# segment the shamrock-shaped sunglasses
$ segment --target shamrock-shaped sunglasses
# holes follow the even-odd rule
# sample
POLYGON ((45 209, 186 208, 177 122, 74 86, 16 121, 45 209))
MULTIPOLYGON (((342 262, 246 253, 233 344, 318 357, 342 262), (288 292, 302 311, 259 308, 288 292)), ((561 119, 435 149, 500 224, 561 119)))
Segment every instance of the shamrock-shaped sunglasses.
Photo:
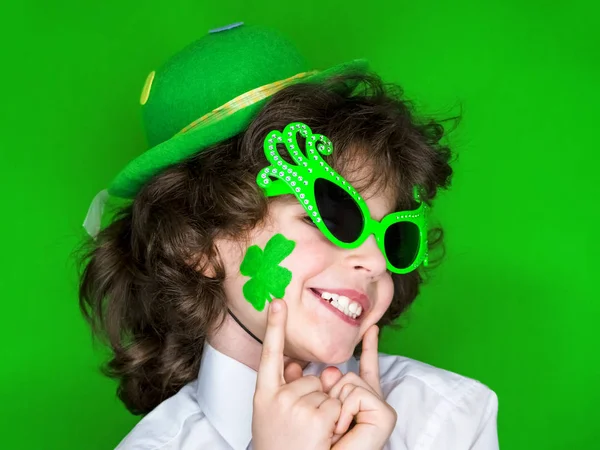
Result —
POLYGON ((419 188, 415 187, 413 192, 414 198, 419 205, 416 210, 395 212, 387 215, 380 221, 373 219, 365 201, 353 187, 324 161, 321 155, 330 155, 333 151, 333 144, 325 135, 314 134, 306 124, 299 122, 294 122, 287 125, 282 132, 275 130, 270 132, 264 141, 264 152, 271 165, 261 170, 257 177, 257 183, 268 197, 291 194, 295 196, 319 230, 334 244, 343 248, 357 248, 373 233, 378 245, 387 262, 387 268, 392 272, 402 274, 410 272, 421 264, 428 265, 427 229, 427 204, 420 201, 419 188), (286 161, 277 150, 277 144, 284 144, 295 165, 286 161), (297 137, 299 133, 305 140, 305 149, 299 147, 297 137))

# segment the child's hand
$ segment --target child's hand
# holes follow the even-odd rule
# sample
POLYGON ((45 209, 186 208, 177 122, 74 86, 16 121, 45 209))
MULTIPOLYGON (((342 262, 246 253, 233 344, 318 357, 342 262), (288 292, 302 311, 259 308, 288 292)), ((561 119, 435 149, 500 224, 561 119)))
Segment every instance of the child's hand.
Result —
POLYGON ((382 449, 391 434, 396 423, 397 417, 396 411, 384 401, 380 385, 378 357, 378 328, 374 325, 365 334, 363 341, 363 350, 360 361, 360 376, 351 372, 346 374, 333 386, 329 392, 330 397, 339 399, 342 403, 342 410, 335 431, 334 450, 374 449, 382 449), (353 418, 355 422, 354 427, 348 431, 353 418))
POLYGON ((292 450, 296 449, 327 450, 331 448, 334 432, 341 410, 341 401, 324 393, 320 378, 313 376, 302 376, 287 384, 284 378, 284 362, 283 358, 285 330, 287 315, 287 306, 284 301, 274 300, 270 303, 267 328, 258 372, 256 389, 254 399, 252 426, 253 446, 255 450, 292 450))

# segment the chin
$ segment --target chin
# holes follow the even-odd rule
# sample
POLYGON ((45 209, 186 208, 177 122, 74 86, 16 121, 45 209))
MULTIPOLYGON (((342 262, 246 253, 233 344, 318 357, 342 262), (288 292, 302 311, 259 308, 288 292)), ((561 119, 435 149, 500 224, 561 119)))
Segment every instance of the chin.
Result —
POLYGON ((354 347, 342 348, 341 349, 339 345, 334 347, 322 347, 317 349, 313 349, 312 353, 313 357, 311 359, 312 361, 322 363, 329 365, 335 365, 343 363, 349 360, 353 355, 354 347))

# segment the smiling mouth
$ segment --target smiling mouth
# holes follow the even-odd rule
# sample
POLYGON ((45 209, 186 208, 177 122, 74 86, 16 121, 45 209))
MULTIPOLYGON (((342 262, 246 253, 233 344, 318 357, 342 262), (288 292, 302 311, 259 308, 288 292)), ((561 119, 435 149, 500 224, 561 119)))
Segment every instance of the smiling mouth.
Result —
POLYGON ((320 291, 311 288, 310 291, 315 297, 319 298, 324 305, 346 323, 356 326, 360 325, 364 312, 362 306, 346 297, 345 296, 325 291, 320 291))

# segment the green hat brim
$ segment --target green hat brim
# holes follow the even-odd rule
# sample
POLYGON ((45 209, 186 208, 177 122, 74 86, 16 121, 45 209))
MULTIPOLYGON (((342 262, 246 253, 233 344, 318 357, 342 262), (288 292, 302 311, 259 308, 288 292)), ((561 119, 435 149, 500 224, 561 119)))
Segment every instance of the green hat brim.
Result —
MULTIPOLYGON (((139 190, 147 181, 167 167, 183 160, 200 151, 232 137, 244 131, 268 100, 270 96, 243 108, 214 122, 198 126, 186 132, 175 136, 149 149, 129 163, 115 178, 107 190, 111 196, 126 198, 133 198, 139 190)), ((301 83, 319 83, 338 75, 347 74, 363 74, 367 72, 368 62, 363 59, 358 59, 335 66, 308 77, 300 80, 301 83)))

